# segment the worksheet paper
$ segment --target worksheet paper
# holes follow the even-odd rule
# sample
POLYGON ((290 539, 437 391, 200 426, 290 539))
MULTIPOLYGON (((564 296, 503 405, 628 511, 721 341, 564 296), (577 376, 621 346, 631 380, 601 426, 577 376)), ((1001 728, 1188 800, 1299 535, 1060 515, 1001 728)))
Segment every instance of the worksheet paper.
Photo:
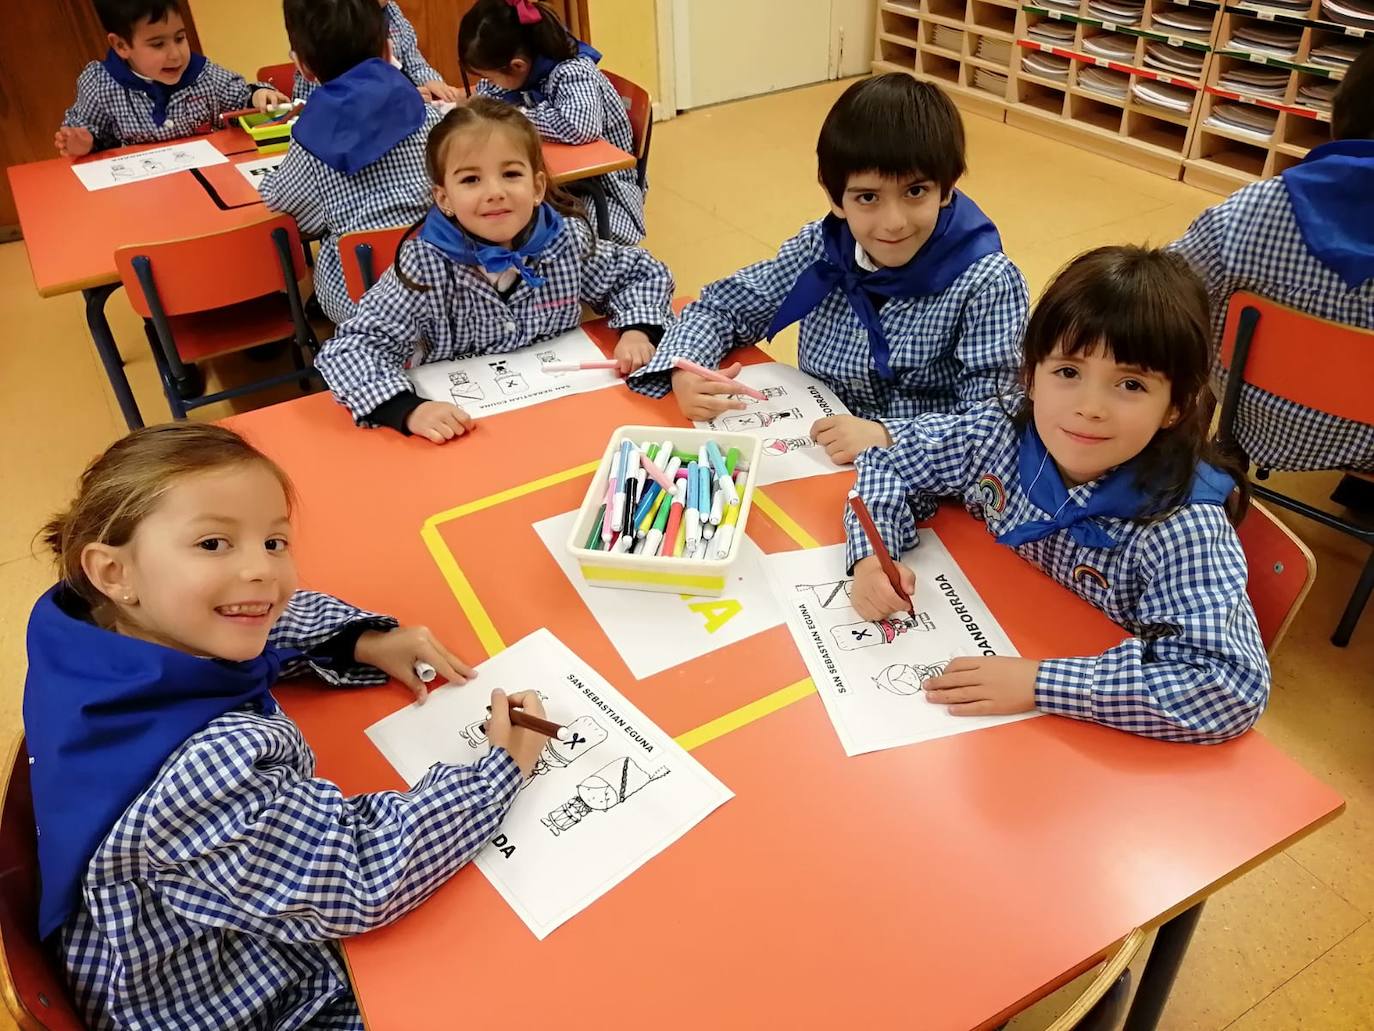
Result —
POLYGON ((495 837, 474 859, 478 867, 539 940, 582 910, 694 827, 734 794, 549 631, 542 628, 479 666, 479 676, 467 685, 439 687, 422 707, 414 703, 369 727, 365 733, 409 784, 419 781, 434 763, 470 764, 490 751, 483 729, 493 687, 511 694, 535 688, 541 696, 548 717, 573 731, 570 742, 550 740, 495 837))
POLYGON ((606 360, 605 355, 583 330, 578 329, 523 349, 505 354, 490 354, 417 366, 407 373, 418 395, 426 399, 453 403, 474 417, 487 416, 578 393, 615 386, 624 382, 615 370, 582 370, 567 372, 546 372, 544 367, 552 363, 571 363, 606 360))
POLYGON ((846 576, 844 544, 768 555, 763 560, 791 631, 846 752, 850 756, 998 725, 1038 715, 1034 712, 1008 716, 971 717, 951 715, 945 706, 927 702, 921 688, 926 679, 939 675, 952 657, 985 655, 1016 656, 1017 651, 933 530, 921 529, 919 546, 901 558, 916 573, 915 613, 877 622, 863 621, 849 603, 853 580, 846 576))
POLYGON ((767 395, 767 402, 739 395, 735 398, 747 405, 743 411, 733 411, 706 422, 695 422, 696 428, 740 434, 761 438, 763 442, 757 485, 763 485, 850 469, 852 465, 836 465, 810 437, 811 426, 821 418, 850 414, 848 409, 833 392, 819 381, 796 368, 782 363, 772 362, 742 367, 738 381, 767 395))
POLYGON ((256 190, 261 191, 263 181, 268 172, 278 166, 287 154, 283 152, 257 159, 236 164, 236 168, 256 190))
POLYGON ((784 618, 763 571, 761 550, 745 535, 737 558, 731 567, 726 593, 720 598, 588 586, 566 544, 578 512, 574 511, 544 520, 533 527, 636 678, 643 679, 781 624, 784 618))
POLYGON ((102 160, 75 163, 70 167, 87 189, 92 191, 155 178, 195 168, 226 163, 229 159, 205 139, 196 139, 102 160))

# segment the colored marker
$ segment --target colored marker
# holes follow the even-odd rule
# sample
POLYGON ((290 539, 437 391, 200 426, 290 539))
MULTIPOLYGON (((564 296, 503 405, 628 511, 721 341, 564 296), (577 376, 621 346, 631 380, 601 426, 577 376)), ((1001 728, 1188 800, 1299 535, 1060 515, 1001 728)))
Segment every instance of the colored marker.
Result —
POLYGON ((618 368, 618 362, 614 360, 599 360, 568 363, 544 363, 541 370, 547 373, 598 370, 609 370, 618 368))
POLYGON ((611 475, 608 476, 606 497, 602 507, 603 517, 601 532, 602 545, 609 548, 613 531, 613 521, 612 516, 613 512, 615 488, 614 463, 613 460, 611 475))
POLYGON ((686 484, 685 480, 676 486, 665 526, 662 535, 662 550, 667 555, 671 555, 673 545, 677 539, 678 529, 682 522, 686 484))
POLYGON ((661 544, 667 532, 672 511, 680 512, 676 488, 671 501, 667 500, 668 496, 664 495, 653 524, 647 533, 644 549, 644 553, 648 555, 657 555, 661 544))
MULTIPOLYGON (((711 508, 709 516, 709 521, 712 526, 718 526, 721 522, 725 500, 725 493, 723 489, 719 487, 715 490, 712 500, 711 508)), ((723 482, 729 482, 728 479, 723 482)))
POLYGON ((684 517, 679 521, 677 535, 674 542, 673 557, 680 557, 684 555, 685 548, 686 530, 687 521, 684 513, 684 517))
POLYGON ((694 460, 688 467, 688 471, 685 518, 686 528, 686 535, 688 543, 693 543, 700 537, 700 507, 699 503, 700 479, 699 472, 700 468, 694 460))
POLYGON ((630 452, 633 446, 630 441, 624 440, 621 445, 620 452, 616 460, 613 478, 614 488, 614 503, 612 509, 612 525, 617 528, 622 526, 624 521, 626 478, 630 452))
POLYGON ((637 528, 642 522, 645 516, 651 509, 657 496, 661 493, 662 489, 656 482, 648 486, 638 504, 632 517, 633 525, 637 528))
POLYGON ((435 680, 437 676, 437 670, 430 664, 422 660, 418 660, 414 662, 413 667, 415 674, 423 683, 428 684, 435 680))
POLYGON ((599 508, 597 518, 584 546, 587 549, 600 550, 600 544, 602 540, 603 526, 606 510, 606 506, 604 502, 599 508))
POLYGON ((739 501, 727 464, 718 447, 714 441, 708 441, 706 448, 711 465, 715 472, 720 486, 725 492, 727 501, 733 503, 739 501))
POLYGON ((739 461, 740 455, 739 447, 730 447, 726 455, 726 463, 727 471, 733 476, 739 461))
POLYGON ((671 489, 672 483, 671 477, 662 470, 649 456, 641 454, 639 474, 643 483, 643 476, 646 474, 665 489, 671 489))
POLYGON ((654 502, 649 511, 637 527, 637 534, 646 535, 655 524, 659 522, 659 513, 671 507, 670 493, 659 488, 654 483, 653 487, 657 490, 654 502))
POLYGON ((638 489, 639 485, 634 478, 630 478, 626 486, 625 505, 622 522, 620 528, 621 533, 633 537, 633 514, 638 501, 638 489))
POLYGON ((880 562, 881 567, 897 595, 902 599, 910 612, 914 615, 914 606, 911 599, 902 586, 899 573, 883 542, 869 511, 856 490, 850 490, 847 497, 849 506, 854 513, 880 562))
POLYGON ((728 556, 736 527, 739 513, 742 506, 737 502, 727 507, 718 532, 715 537, 715 559, 723 559, 728 556))
POLYGON ((742 383, 733 377, 727 376, 717 370, 708 369, 681 357, 676 357, 673 362, 674 367, 690 372, 714 382, 726 384, 735 388, 735 392, 752 398, 759 401, 768 401, 767 396, 761 392, 742 383))

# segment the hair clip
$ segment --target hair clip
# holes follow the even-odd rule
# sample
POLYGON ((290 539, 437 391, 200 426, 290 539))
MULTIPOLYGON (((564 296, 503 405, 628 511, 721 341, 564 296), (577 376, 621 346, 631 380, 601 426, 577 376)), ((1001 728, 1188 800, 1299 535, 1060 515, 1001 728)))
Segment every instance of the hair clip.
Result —
POLYGON ((532 0, 506 0, 506 3, 516 11, 520 24, 524 25, 535 24, 542 21, 542 13, 532 0))

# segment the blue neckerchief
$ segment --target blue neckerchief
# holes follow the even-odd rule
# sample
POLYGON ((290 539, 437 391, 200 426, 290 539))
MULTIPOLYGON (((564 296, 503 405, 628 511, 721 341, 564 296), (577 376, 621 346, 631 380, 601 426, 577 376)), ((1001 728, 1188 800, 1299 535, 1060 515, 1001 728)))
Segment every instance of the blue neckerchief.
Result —
MULTIPOLYGON (((1120 542, 1092 521, 1098 518, 1133 519, 1145 514, 1154 499, 1138 485, 1135 461, 1123 464, 1105 476, 1092 491, 1085 505, 1080 506, 1071 500, 1058 469, 1034 427, 1032 423, 1021 433, 1018 456, 1019 486, 1033 504, 1051 518, 1027 521, 996 536, 996 542, 1014 547, 1042 539, 1065 529, 1079 546, 1110 549, 1120 542)), ((1206 463, 1200 463, 1192 484, 1189 503, 1224 505, 1236 483, 1229 474, 1206 463)))
POLYGON ((535 107, 547 100, 544 90, 548 77, 556 67, 564 61, 585 58, 598 65, 603 55, 590 45, 580 40, 576 40, 578 50, 574 58, 555 59, 544 55, 537 56, 532 62, 530 72, 522 86, 515 90, 500 90, 497 99, 516 106, 535 107))
POLYGON ((341 76, 321 85, 311 93, 308 104, 293 126, 292 139, 327 165, 346 175, 352 175, 380 159, 424 124, 426 105, 415 86, 402 72, 379 58, 372 58, 355 66, 341 76))
POLYGON ((931 236, 904 266, 867 271, 856 262, 854 237, 846 220, 828 214, 822 224, 823 255, 799 276, 771 321, 766 334, 769 340, 785 327, 806 317, 837 287, 843 291, 856 316, 867 331, 872 359, 880 377, 888 382, 894 379, 890 366, 890 348, 869 292, 888 298, 910 298, 936 294, 948 288, 971 264, 1002 249, 998 230, 971 199, 955 190, 951 202, 941 210, 931 236))
POLYGON ((59 585, 46 592, 33 608, 27 635, 29 665, 23 700, 23 718, 29 756, 41 878, 38 934, 44 939, 63 925, 75 910, 86 868, 95 851, 128 806, 148 788, 169 755, 221 714, 250 704, 269 714, 277 708, 269 692, 284 661, 298 653, 269 649, 256 659, 241 664, 203 658, 100 628, 90 621, 86 603, 59 585))
POLYGON ((1281 174, 1301 234, 1309 250, 1337 274, 1352 291, 1374 276, 1374 140, 1352 140, 1327 143, 1311 150, 1301 163, 1281 174))
POLYGON ((159 82, 147 80, 137 75, 127 63, 111 48, 102 62, 103 66, 115 81, 126 88, 142 92, 153 100, 153 117, 155 125, 161 127, 166 121, 168 103, 174 94, 195 84, 207 63, 203 55, 193 53, 178 82, 170 86, 159 82))
POLYGON ((492 274, 498 274, 510 268, 516 269, 524 282, 535 288, 545 285, 545 280, 531 269, 529 263, 540 256, 561 234, 564 223, 563 217, 546 202, 537 209, 528 238, 514 249, 476 241, 435 207, 430 209, 418 234, 419 238, 439 250, 455 263, 476 266, 492 274))

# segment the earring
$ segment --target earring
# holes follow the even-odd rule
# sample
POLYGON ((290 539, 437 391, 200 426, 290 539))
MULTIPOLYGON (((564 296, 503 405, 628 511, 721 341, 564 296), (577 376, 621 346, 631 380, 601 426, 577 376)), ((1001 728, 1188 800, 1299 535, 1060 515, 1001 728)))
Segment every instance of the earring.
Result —
POLYGON ((130 594, 125 594, 121 600, 126 604, 134 604, 134 595, 130 594))

